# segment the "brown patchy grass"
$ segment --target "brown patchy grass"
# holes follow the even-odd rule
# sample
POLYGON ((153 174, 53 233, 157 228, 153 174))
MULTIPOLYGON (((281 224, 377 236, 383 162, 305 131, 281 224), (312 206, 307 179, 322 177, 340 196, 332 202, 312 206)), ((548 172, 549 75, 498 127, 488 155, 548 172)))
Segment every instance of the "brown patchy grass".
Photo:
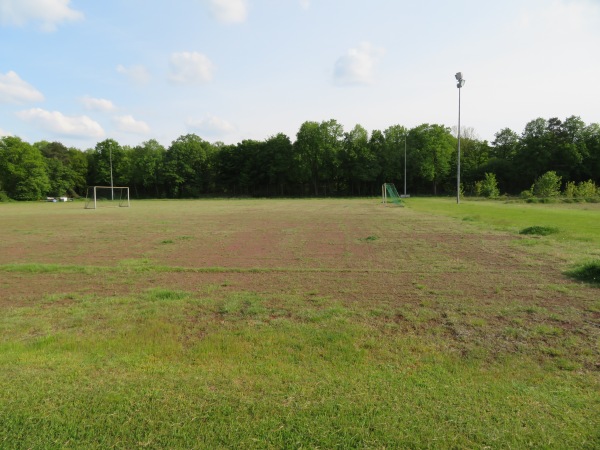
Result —
POLYGON ((522 237, 504 232, 483 231, 456 219, 419 213, 409 208, 385 208, 375 200, 229 201, 136 202, 131 209, 84 210, 80 204, 3 205, 0 225, 4 232, 0 247, 0 266, 14 264, 52 264, 90 268, 90 273, 2 271, 2 306, 20 306, 45 296, 74 294, 105 296, 126 295, 158 287, 220 297, 232 292, 254 292, 275 299, 279 296, 296 295, 309 299, 320 298, 338 302, 356 312, 357 319, 377 329, 444 335, 461 351, 473 352, 483 348, 492 352, 517 351, 525 341, 558 347, 570 337, 583 344, 582 354, 577 358, 582 367, 594 370, 598 363, 597 350, 593 350, 598 334, 597 290, 571 281, 561 274, 560 260, 531 253, 514 243, 522 237))
POLYGON ((562 274, 568 261, 565 244, 557 251, 546 251, 555 241, 534 241, 509 230, 492 231, 484 225, 407 208, 384 208, 377 200, 235 200, 134 202, 131 209, 84 210, 81 204, 0 204, 0 332, 0 448, 110 447, 205 448, 520 448, 524 447, 597 448, 600 301, 597 288, 571 280, 562 274))

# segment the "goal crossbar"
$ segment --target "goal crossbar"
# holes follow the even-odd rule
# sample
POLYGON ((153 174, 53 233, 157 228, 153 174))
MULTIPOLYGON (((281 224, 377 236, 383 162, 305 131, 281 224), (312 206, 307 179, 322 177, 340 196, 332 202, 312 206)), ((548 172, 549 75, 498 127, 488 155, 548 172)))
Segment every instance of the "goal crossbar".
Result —
POLYGON ((107 200, 107 199, 98 195, 99 191, 110 191, 110 199, 112 206, 117 202, 118 207, 130 207, 130 202, 129 187, 125 186, 88 186, 86 197, 85 209, 97 209, 99 201, 107 200))

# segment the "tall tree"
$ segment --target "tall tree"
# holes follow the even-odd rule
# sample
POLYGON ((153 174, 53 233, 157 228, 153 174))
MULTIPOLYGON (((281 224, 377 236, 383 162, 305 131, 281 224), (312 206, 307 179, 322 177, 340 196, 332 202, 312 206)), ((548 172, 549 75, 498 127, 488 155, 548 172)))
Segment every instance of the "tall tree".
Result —
POLYGON ((581 175, 582 179, 591 179, 598 185, 600 185, 600 124, 596 123, 593 123, 586 126, 583 132, 587 153, 582 163, 583 170, 581 175))
POLYGON ((155 139, 151 139, 133 148, 130 154, 131 182, 136 192, 139 190, 143 195, 153 195, 159 198, 162 194, 162 188, 164 168, 164 161, 166 153, 166 149, 155 139))
POLYGON ((87 151, 88 159, 88 185, 99 185, 110 186, 112 181, 112 185, 116 186, 129 184, 129 177, 130 171, 128 157, 125 150, 118 142, 113 139, 107 139, 97 143, 94 149, 87 151))
POLYGON ((326 185, 332 181, 336 174, 336 161, 337 155, 341 147, 341 141, 343 134, 343 127, 334 119, 320 123, 307 121, 302 124, 297 134, 294 145, 295 149, 299 156, 301 167, 306 174, 312 185, 314 190, 314 195, 319 195, 319 186, 322 181, 326 185))
POLYGON ((423 124, 410 130, 409 134, 409 138, 411 145, 411 161, 414 162, 416 171, 420 174, 423 179, 431 183, 433 194, 437 195, 438 189, 438 185, 443 182, 450 173, 452 157, 455 147, 456 140, 451 134, 449 128, 442 125, 432 124, 423 124))
POLYGON ((80 196, 85 195, 87 167, 87 160, 84 154, 76 148, 68 148, 59 142, 53 142, 41 141, 34 144, 35 147, 39 149, 45 158, 50 184, 49 194, 55 196, 80 196))
POLYGON ((17 137, 5 136, 0 139, 0 190, 4 190, 9 197, 18 200, 36 200, 46 196, 50 188, 50 183, 46 169, 46 165, 43 157, 39 149, 33 146, 17 137))
POLYGON ((341 163, 342 176, 344 177, 350 189, 350 194, 356 194, 361 195, 365 188, 371 184, 371 188, 379 173, 380 169, 377 159, 369 144, 369 139, 367 130, 360 125, 356 125, 351 131, 345 133, 339 158, 341 163))
POLYGON ((174 141, 166 152, 165 163, 165 177, 171 191, 171 195, 175 197, 195 197, 207 192, 212 180, 209 170, 212 159, 212 155, 213 149, 211 144, 194 134, 189 134, 180 137, 174 141))
POLYGON ((264 154, 266 159, 267 175, 269 186, 276 186, 280 196, 285 195, 285 187, 294 177, 294 158, 293 147, 290 138, 282 132, 267 139, 264 148, 264 154))
POLYGON ((400 125, 393 125, 384 130, 385 142, 383 157, 380 161, 380 165, 382 169, 382 183, 389 182, 396 182, 402 179, 402 185, 406 181, 408 185, 408 180, 403 180, 405 172, 408 178, 410 177, 412 168, 409 170, 410 165, 408 161, 408 129, 400 125), (405 150, 406 152, 406 163, 407 167, 405 169, 405 150))

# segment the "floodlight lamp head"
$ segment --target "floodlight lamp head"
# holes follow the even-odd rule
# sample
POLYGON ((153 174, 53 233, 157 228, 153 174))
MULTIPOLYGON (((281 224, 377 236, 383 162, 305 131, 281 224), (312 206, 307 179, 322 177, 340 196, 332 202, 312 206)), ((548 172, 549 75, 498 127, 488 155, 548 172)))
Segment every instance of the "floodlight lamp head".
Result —
POLYGON ((462 77, 462 73, 460 72, 456 73, 455 76, 456 80, 460 82, 463 78, 462 77))
POLYGON ((459 88, 459 89, 463 87, 466 81, 467 80, 461 79, 457 84, 457 88, 459 88))

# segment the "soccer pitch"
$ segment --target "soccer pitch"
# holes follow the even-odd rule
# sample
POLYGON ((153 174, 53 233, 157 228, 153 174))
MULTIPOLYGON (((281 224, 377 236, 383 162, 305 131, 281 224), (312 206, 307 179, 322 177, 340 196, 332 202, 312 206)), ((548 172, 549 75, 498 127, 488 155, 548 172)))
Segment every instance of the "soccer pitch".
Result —
POLYGON ((130 208, 84 209, 81 202, 0 204, 0 448, 481 448, 596 448, 600 445, 599 342, 600 303, 598 287, 569 279, 564 273, 575 263, 600 258, 600 209, 595 205, 532 205, 464 201, 460 206, 441 199, 408 199, 404 208, 382 205, 379 199, 323 199, 315 200, 232 200, 132 201, 130 208), (554 228, 556 233, 546 236, 518 234, 524 228, 537 225, 554 228))

